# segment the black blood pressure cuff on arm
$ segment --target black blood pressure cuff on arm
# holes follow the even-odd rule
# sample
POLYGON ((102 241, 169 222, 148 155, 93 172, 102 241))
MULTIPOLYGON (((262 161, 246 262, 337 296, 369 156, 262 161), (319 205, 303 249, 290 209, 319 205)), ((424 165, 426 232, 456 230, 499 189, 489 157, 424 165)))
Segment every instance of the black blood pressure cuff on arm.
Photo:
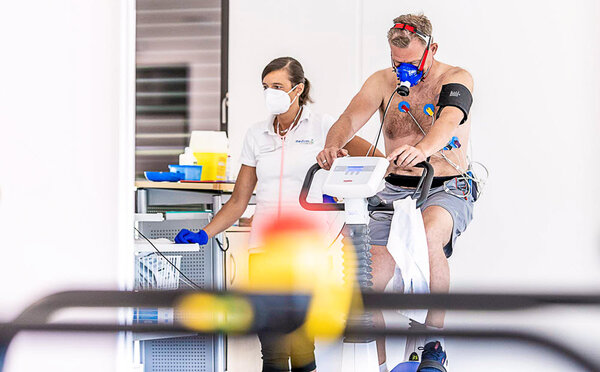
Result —
POLYGON ((437 105, 439 108, 435 119, 438 119, 444 107, 451 106, 459 108, 464 113, 464 117, 460 124, 463 124, 467 119, 473 99, 472 95, 468 88, 462 84, 456 83, 450 83, 442 86, 437 105))

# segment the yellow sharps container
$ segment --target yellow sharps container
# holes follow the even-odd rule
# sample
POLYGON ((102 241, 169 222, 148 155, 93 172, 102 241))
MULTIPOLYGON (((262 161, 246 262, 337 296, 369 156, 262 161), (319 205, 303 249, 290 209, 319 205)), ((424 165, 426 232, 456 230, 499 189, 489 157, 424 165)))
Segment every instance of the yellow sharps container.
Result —
POLYGON ((197 161, 197 165, 202 166, 201 181, 226 181, 226 173, 227 153, 201 152, 194 152, 193 154, 197 161))

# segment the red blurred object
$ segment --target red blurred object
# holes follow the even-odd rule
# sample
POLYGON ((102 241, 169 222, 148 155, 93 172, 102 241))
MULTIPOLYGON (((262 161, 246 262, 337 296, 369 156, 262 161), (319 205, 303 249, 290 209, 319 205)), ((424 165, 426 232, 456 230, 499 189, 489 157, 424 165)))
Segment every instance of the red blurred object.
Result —
POLYGON ((297 213, 283 212, 280 216, 274 215, 272 221, 264 225, 264 226, 259 233, 263 236, 288 232, 309 231, 319 231, 321 226, 317 223, 320 219, 311 218, 305 214, 298 212, 297 213))

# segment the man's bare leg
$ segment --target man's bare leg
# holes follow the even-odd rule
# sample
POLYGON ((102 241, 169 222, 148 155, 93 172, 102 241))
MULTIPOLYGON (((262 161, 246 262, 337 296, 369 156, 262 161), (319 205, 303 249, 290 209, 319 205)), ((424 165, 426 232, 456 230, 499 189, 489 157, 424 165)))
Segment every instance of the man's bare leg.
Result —
MULTIPOLYGON (((427 238, 429 252, 430 274, 430 289, 432 293, 448 293, 450 284, 449 264, 444 252, 443 247, 450 241, 453 227, 453 220, 449 212, 440 206, 430 206, 422 212, 427 238)), ((445 310, 429 310, 426 320, 426 325, 441 328, 444 326, 445 310)))
MULTIPOLYGON (((385 246, 377 245, 373 245, 371 249, 372 256, 373 282, 375 291, 379 292, 383 292, 389 280, 393 277, 395 266, 395 261, 385 246)), ((385 337, 380 337, 376 339, 379 364, 383 364, 386 360, 385 345, 385 337)), ((373 320, 378 327, 384 327, 384 319, 381 311, 373 311, 373 320)))
MULTIPOLYGON (((451 215, 444 208, 437 206, 430 206, 422 212, 428 243, 430 267, 430 288, 432 293, 449 293, 449 265, 443 249, 451 237, 453 222, 451 215)), ((373 245, 371 249, 372 256, 373 280, 375 291, 383 292, 387 284, 394 275, 395 261, 385 246, 373 245)), ((433 310, 428 312, 426 320, 427 325, 440 328, 444 326, 445 310, 433 310)), ((377 345, 379 364, 386 362, 385 343, 385 337, 379 337, 377 341, 377 345)), ((384 326, 384 319, 381 311, 374 311, 373 316, 375 324, 379 326, 384 326)))

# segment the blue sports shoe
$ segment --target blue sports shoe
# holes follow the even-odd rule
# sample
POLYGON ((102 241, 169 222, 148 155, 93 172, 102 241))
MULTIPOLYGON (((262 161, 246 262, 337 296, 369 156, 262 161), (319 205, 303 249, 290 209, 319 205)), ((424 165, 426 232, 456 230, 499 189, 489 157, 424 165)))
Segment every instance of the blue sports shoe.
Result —
POLYGON ((416 372, 447 372, 445 366, 447 357, 445 352, 442 347, 439 341, 427 343, 422 349, 422 353, 421 362, 416 372))

